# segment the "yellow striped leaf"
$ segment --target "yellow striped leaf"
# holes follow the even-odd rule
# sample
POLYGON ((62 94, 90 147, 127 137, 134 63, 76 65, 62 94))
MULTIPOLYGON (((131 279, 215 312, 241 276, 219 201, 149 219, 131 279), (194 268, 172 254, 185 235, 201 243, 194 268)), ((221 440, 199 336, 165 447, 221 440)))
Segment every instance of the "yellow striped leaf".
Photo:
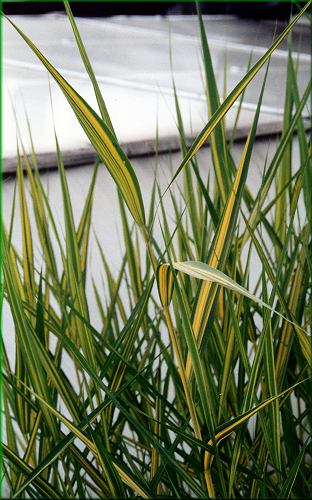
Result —
POLYGON ((13 21, 6 17, 11 24, 22 37, 28 45, 40 60, 60 87, 76 115, 77 118, 90 141, 112 176, 118 187, 136 223, 142 227, 145 223, 145 218, 144 207, 140 187, 135 173, 129 160, 119 145, 112 132, 100 117, 60 74, 38 49, 28 37, 17 27, 13 21))
MULTIPOLYGON (((65 425, 69 430, 71 432, 85 444, 95 456, 98 456, 98 450, 96 446, 86 435, 83 431, 79 429, 78 425, 72 423, 61 413, 52 406, 44 399, 42 398, 28 387, 27 388, 43 405, 47 407, 49 411, 65 425)), ((149 498, 148 494, 130 477, 130 475, 125 473, 124 470, 115 463, 113 464, 116 470, 120 476, 121 480, 130 487, 143 498, 149 498)), ((13 498, 16 498, 15 494, 13 498)))
POLYGON ((310 0, 299 13, 285 29, 277 39, 267 51, 247 73, 244 77, 231 92, 211 118, 207 124, 200 133, 192 145, 178 168, 167 189, 168 190, 170 186, 181 171, 189 162, 192 157, 197 153, 233 104, 256 75, 279 45, 291 30, 300 18, 307 10, 311 4, 311 0, 310 0))
POLYGON ((252 300, 261 306, 267 308, 274 313, 278 315, 290 323, 294 325, 297 330, 300 330, 306 333, 301 327, 274 309, 268 304, 257 297, 235 281, 219 270, 212 267, 205 263, 194 261, 188 261, 184 262, 177 262, 173 263, 173 267, 177 270, 196 278, 209 281, 215 283, 240 294, 252 300))
POLYGON ((159 296, 163 307, 168 307, 170 303, 172 295, 174 282, 173 283, 173 278, 171 270, 169 264, 161 264, 157 269, 156 273, 159 296))
MULTIPOLYGON (((243 424, 246 422, 254 415, 274 401, 281 397, 285 395, 296 387, 304 382, 309 379, 305 379, 295 384, 291 387, 274 396, 269 398, 241 415, 225 423, 220 426, 214 438, 209 440, 208 445, 212 446, 214 440, 217 445, 224 439, 239 428, 243 424)), ((206 450, 204 461, 204 470, 205 478, 208 484, 211 484, 210 470, 214 455, 207 451, 206 450)))

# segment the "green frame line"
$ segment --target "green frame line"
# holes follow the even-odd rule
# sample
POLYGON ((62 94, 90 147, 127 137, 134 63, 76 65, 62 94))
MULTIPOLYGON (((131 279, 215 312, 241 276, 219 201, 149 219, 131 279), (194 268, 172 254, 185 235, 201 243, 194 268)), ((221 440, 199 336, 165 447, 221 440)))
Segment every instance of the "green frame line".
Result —
MULTIPOLYGON (((70 4, 81 3, 109 3, 113 4, 132 3, 143 3, 147 4, 151 3, 155 4, 160 3, 170 3, 174 4, 179 3, 186 3, 195 4, 197 0, 180 0, 176 2, 172 0, 132 0, 71 0, 70 4)), ((237 0, 233 1, 223 0, 202 0, 198 3, 204 4, 205 3, 209 4, 210 3, 216 4, 217 3, 229 3, 233 4, 242 3, 269 3, 268 0, 237 0)), ((30 4, 39 3, 37 4, 46 3, 63 3, 63 0, 41 0, 37 1, 25 0, 3 0, 0 4, 6 4, 19 3, 23 4, 32 3, 30 4)), ((278 2, 274 2, 275 4, 280 3, 292 3, 296 4, 301 3, 303 4, 307 2, 298 2, 298 0, 278 0, 278 2)))
MULTIPOLYGON (((3 116, 1 110, 0 123, 0 369, 0 405, 1 409, 0 426, 0 464, 1 468, 0 491, 0 498, 3 498, 3 483, 2 479, 3 477, 2 473, 3 467, 2 438, 3 432, 2 409, 3 405, 2 392, 2 349, 3 341, 2 316, 3 294, 3 283, 2 260, 2 177, 2 165, 3 151, 2 144, 3 116)), ((3 97, 2 88, 2 50, 3 46, 2 41, 2 24, 3 20, 1 14, 0 19, 0 109, 3 110, 2 101, 3 97)), ((2 6, 3 2, 0 0, 0 12, 2 12, 2 6)))

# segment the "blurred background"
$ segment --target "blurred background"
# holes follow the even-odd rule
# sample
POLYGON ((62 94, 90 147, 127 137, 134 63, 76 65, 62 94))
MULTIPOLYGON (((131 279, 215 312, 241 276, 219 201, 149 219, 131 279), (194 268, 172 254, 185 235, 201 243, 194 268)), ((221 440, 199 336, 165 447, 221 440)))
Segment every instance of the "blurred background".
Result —
MULTIPOLYGON (((85 16, 90 17, 94 16, 135 15, 153 15, 157 14, 164 15, 186 15, 195 14, 196 11, 194 2, 165 2, 161 1, 155 2, 151 1, 145 2, 77 2, 72 2, 72 10, 75 16, 85 16)), ((293 2, 267 2, 263 1, 255 2, 207 2, 200 2, 201 11, 205 14, 232 14, 242 17, 269 19, 287 19, 291 13, 293 6, 293 2)), ((62 2, 35 2, 21 1, 19 2, 4 2, 4 8, 3 9, 6 14, 41 14, 51 12, 64 11, 62 2)))

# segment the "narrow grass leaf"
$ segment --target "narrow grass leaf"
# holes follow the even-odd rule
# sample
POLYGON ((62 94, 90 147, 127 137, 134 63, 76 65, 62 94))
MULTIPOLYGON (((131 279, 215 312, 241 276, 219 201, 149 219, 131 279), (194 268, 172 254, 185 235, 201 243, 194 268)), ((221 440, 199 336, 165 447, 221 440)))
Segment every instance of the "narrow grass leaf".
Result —
POLYGON ((78 120, 95 149, 114 179, 134 219, 139 226, 144 226, 145 222, 145 216, 143 202, 140 187, 135 173, 132 166, 127 157, 120 147, 111 131, 104 122, 87 103, 71 86, 60 74, 32 42, 17 26, 12 20, 7 17, 6 18, 21 36, 47 69, 60 87, 76 115, 78 120))
POLYGON ((267 61, 274 51, 284 39, 296 23, 304 14, 311 5, 311 0, 309 0, 300 12, 284 30, 278 38, 266 52, 248 72, 227 97, 205 126, 194 142, 175 173, 167 189, 169 188, 184 167, 198 151, 227 112, 235 101, 248 85, 267 61))

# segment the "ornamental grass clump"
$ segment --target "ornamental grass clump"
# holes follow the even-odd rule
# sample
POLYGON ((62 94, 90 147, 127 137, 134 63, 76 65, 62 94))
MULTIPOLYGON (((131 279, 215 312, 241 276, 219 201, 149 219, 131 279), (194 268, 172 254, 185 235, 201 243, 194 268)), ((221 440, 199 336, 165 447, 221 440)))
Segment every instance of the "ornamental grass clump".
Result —
POLYGON ((12 20, 8 20, 33 51, 62 90, 98 156, 81 216, 74 213, 61 151, 56 136, 56 152, 62 194, 64 233, 60 233, 37 163, 35 149, 28 157, 20 140, 17 155, 17 173, 11 221, 4 221, 2 233, 3 273, 3 298, 10 310, 14 326, 15 358, 13 365, 6 354, 5 341, 10 332, 4 330, 3 363, 3 483, 11 498, 127 498, 182 497, 210 498, 307 497, 312 494, 311 447, 311 382, 312 184, 311 134, 307 132, 304 113, 311 106, 311 80, 301 94, 298 88, 296 63, 289 44, 283 129, 274 146, 274 153, 263 167, 262 181, 256 195, 247 183, 271 55, 302 16, 309 16, 310 1, 221 103, 202 17, 198 13, 209 121, 188 149, 177 93, 173 85, 182 159, 165 190, 161 190, 155 177, 149 205, 144 204, 135 169, 118 142, 106 105, 67 1, 64 5, 86 70, 92 83, 98 104, 98 112, 92 109, 12 20), (123 259, 117 276, 112 273, 108 259, 98 242, 108 293, 104 297, 94 280, 92 289, 102 326, 94 327, 87 284, 93 201, 98 169, 107 168, 117 187, 123 233, 123 259), (241 105, 246 87, 263 67, 263 81, 253 120, 238 163, 233 156, 233 140, 227 137, 223 118, 238 98, 241 105), (197 154, 209 139, 212 175, 204 175, 197 154), (12 237, 14 224, 22 225, 22 249, 15 248, 12 237), (33 255, 36 236, 42 257, 40 265, 33 255), (252 263, 256 257, 260 264, 253 290, 250 281, 256 271, 252 263), (164 201, 171 203, 175 222, 168 217, 164 201), (173 188, 178 175, 184 178, 178 190, 173 188), (161 239, 155 237, 155 225, 160 227, 161 239), (296 156, 291 149, 297 141, 299 146, 296 156), (24 169, 27 175, 30 194, 26 190, 24 169), (69 376, 68 365, 76 376, 69 376), (15 197, 19 207, 18 219, 15 197))

